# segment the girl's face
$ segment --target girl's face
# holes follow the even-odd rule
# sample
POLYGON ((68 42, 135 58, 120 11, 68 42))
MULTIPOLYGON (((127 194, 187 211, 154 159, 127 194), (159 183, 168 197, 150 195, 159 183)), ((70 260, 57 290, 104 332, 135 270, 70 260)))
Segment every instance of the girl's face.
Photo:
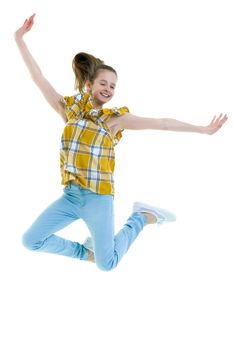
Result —
POLYGON ((100 70, 92 85, 90 82, 86 82, 86 86, 87 92, 92 94, 94 100, 93 104, 95 108, 100 108, 106 103, 110 101, 114 95, 114 93, 117 81, 117 77, 115 73, 111 71, 107 70, 100 70))

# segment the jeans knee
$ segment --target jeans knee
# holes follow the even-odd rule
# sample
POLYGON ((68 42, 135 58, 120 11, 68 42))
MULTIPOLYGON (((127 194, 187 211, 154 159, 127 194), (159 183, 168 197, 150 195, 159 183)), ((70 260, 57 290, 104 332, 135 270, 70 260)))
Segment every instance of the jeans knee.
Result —
POLYGON ((100 259, 96 259, 96 264, 99 269, 106 272, 113 270, 117 265, 116 261, 114 259, 108 260, 100 259))
POLYGON ((112 270, 113 268, 106 264, 107 265, 103 264, 100 264, 96 263, 97 267, 101 270, 107 272, 112 270))
POLYGON ((35 240, 32 239, 29 234, 25 233, 22 238, 22 243, 24 247, 30 250, 34 250, 32 251, 39 249, 40 247, 37 241, 36 243, 35 240))

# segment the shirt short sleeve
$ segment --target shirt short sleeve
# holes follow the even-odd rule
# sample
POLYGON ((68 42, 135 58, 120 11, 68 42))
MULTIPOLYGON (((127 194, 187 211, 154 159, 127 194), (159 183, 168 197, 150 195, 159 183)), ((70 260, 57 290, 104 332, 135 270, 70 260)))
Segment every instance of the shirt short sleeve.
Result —
POLYGON ((73 96, 65 96, 63 97, 63 101, 65 105, 65 109, 66 115, 68 120, 72 118, 76 118, 76 119, 80 118, 80 114, 84 107, 86 98, 85 94, 81 93, 79 93, 73 96))
MULTIPOLYGON (((124 114, 129 112, 129 111, 128 107, 124 106, 125 107, 116 108, 118 107, 113 108, 114 116, 119 117, 123 116, 124 114)), ((122 137, 122 132, 125 130, 123 129, 119 130, 118 130, 114 137, 114 143, 116 146, 122 137)))
POLYGON ((116 110, 115 116, 116 114, 116 116, 120 116, 124 115, 124 114, 129 112, 129 109, 125 106, 123 107, 113 109, 116 110))

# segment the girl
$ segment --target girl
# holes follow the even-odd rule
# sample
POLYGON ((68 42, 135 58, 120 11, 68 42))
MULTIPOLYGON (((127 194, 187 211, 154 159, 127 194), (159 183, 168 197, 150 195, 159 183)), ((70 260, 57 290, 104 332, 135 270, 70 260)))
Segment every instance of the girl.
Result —
POLYGON ((212 135, 227 121, 227 115, 215 117, 208 126, 196 126, 173 119, 164 118, 160 119, 140 117, 130 114, 127 107, 109 109, 103 108, 104 104, 110 101, 114 95, 117 79, 116 71, 99 59, 89 54, 80 53, 75 56, 72 63, 75 76, 75 86, 80 92, 70 97, 61 97, 44 77, 39 67, 29 51, 23 39, 24 34, 31 30, 34 22, 34 14, 15 32, 15 39, 20 52, 33 80, 39 88, 47 101, 63 119, 66 124, 62 135, 60 157, 62 183, 64 187, 64 194, 41 214, 23 236, 23 245, 32 250, 53 253, 93 262, 101 269, 107 271, 115 268, 145 225, 156 223, 160 224, 175 221, 175 215, 166 210, 138 202, 134 204, 133 211, 126 223, 117 235, 114 235, 113 214, 114 184, 113 180, 114 164, 114 145, 120 140, 122 129, 149 129, 194 132, 212 135), (83 219, 89 228, 92 238, 82 245, 65 239, 53 234, 79 218, 83 219))

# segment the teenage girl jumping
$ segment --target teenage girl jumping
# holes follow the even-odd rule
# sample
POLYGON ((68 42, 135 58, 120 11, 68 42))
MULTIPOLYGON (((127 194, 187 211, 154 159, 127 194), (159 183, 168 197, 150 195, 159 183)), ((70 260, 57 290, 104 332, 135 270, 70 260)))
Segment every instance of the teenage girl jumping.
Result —
POLYGON ((109 109, 104 108, 104 104, 110 101, 114 95, 117 82, 117 72, 101 60, 87 53, 78 53, 74 58, 72 64, 76 82, 75 86, 78 91, 74 96, 63 96, 58 93, 43 75, 38 65, 28 49, 23 39, 25 33, 31 30, 34 23, 34 14, 15 32, 16 43, 34 82, 39 88, 47 101, 64 120, 65 126, 62 136, 60 154, 60 167, 64 194, 47 208, 36 220, 23 236, 23 243, 27 248, 35 251, 53 253, 78 259, 95 262, 98 268, 107 271, 115 268, 145 225, 155 223, 160 224, 175 221, 175 215, 167 210, 138 202, 134 204, 132 212, 123 228, 115 235, 113 218, 114 184, 113 176, 114 170, 114 147, 120 139, 123 129, 139 130, 144 129, 167 130, 185 132, 194 132, 211 135, 220 129, 227 119, 227 115, 216 117, 206 126, 199 126, 190 124, 170 118, 147 118, 136 116, 130 113, 127 107, 109 109), (67 240, 54 234, 79 218, 84 220, 91 234, 91 238, 84 244, 67 240))

